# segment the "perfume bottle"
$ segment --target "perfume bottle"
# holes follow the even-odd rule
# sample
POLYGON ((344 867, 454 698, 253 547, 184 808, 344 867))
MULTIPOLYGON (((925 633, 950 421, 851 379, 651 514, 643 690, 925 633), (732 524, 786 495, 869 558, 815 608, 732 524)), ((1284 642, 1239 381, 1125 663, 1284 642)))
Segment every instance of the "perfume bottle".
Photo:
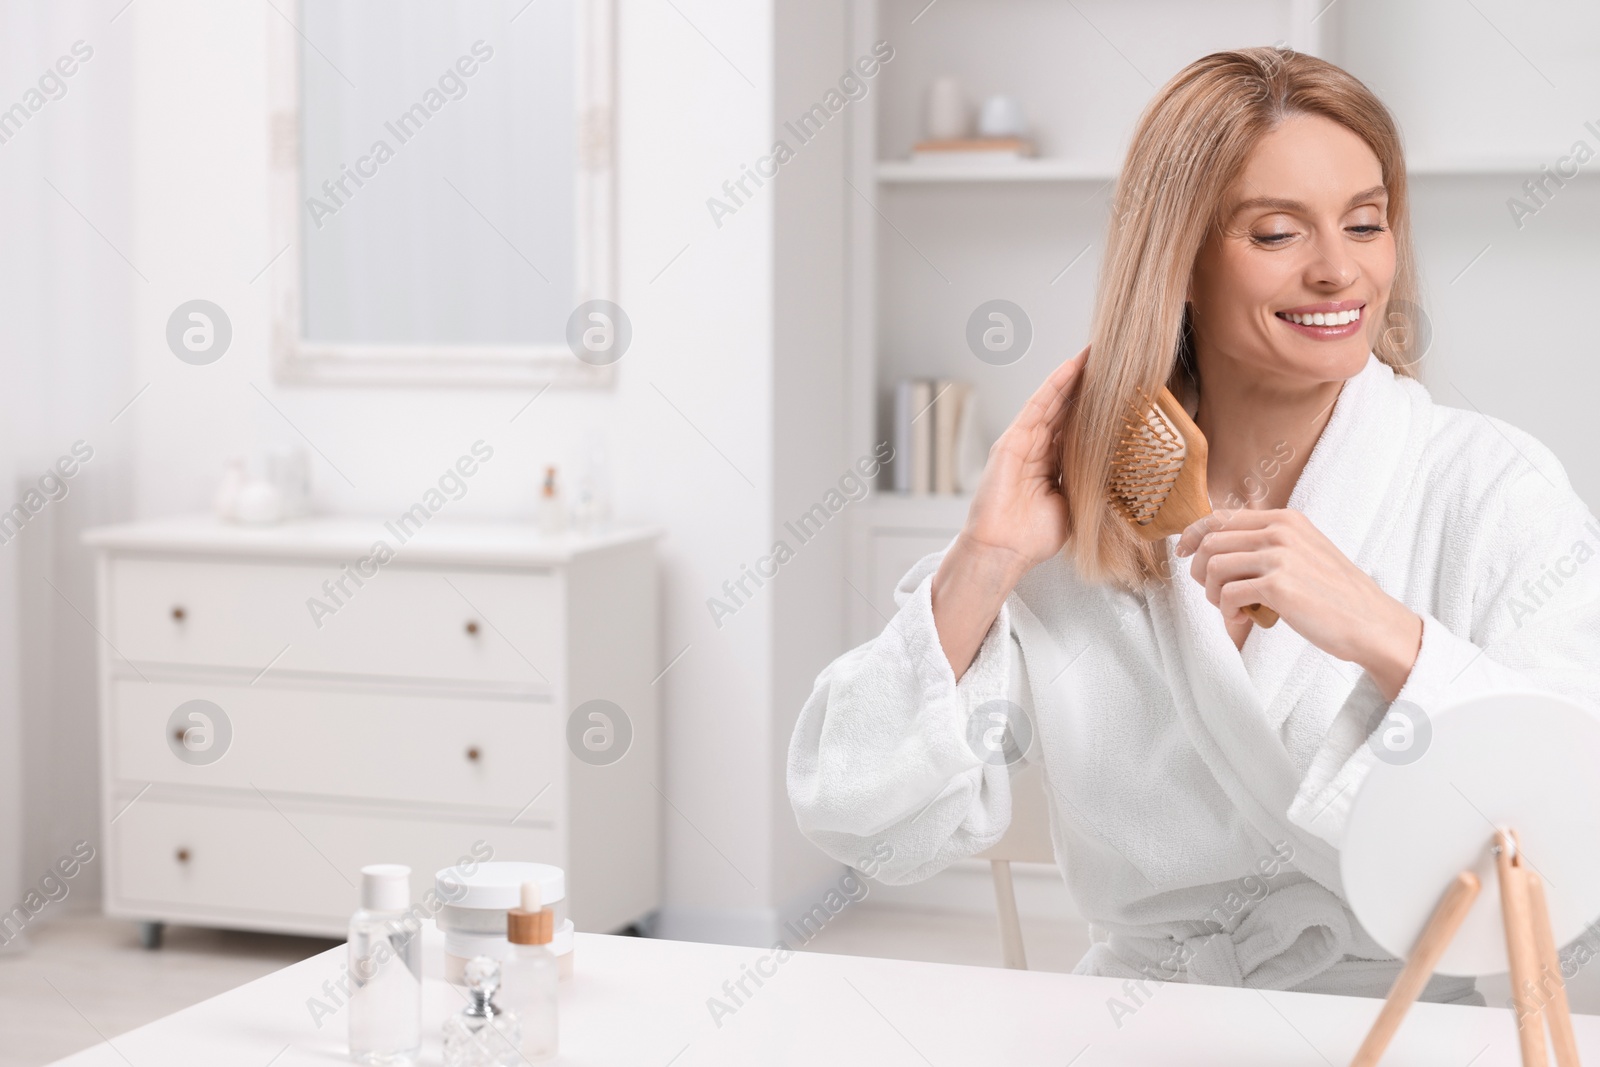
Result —
POLYGON ((520 1062, 519 1047, 522 1034, 515 1016, 503 1010, 493 998, 501 982, 500 968, 495 960, 479 956, 468 962, 463 970, 469 1002, 459 1013, 447 1019, 444 1027, 443 1050, 445 1067, 513 1067, 520 1062))
POLYGON ((522 1032, 520 1050, 522 1059, 531 1065, 550 1061, 557 1053, 557 1032, 559 964, 550 947, 554 930, 554 910, 540 907, 540 884, 529 880, 521 886, 521 907, 507 911, 507 936, 511 944, 511 956, 504 962, 502 1002, 517 1019, 522 1032))
POLYGON ((361 907, 350 920, 348 943, 348 963, 352 989, 348 1009, 348 1035, 351 1058, 360 1063, 376 1065, 415 1065, 420 1050, 422 969, 420 940, 405 922, 410 905, 409 866, 382 863, 362 868, 361 907))

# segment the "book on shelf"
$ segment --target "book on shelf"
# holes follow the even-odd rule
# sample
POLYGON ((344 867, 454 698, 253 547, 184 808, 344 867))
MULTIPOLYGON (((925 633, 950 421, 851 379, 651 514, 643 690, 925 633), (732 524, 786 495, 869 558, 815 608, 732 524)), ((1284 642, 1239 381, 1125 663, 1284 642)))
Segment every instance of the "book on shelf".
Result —
POLYGON ((962 407, 971 388, 965 384, 952 379, 940 379, 935 382, 935 398, 933 402, 933 492, 940 494, 955 494, 958 490, 955 464, 956 448, 956 430, 962 407))
POLYGON ((928 380, 904 379, 898 383, 896 397, 895 443, 897 459, 894 470, 895 488, 898 492, 921 495, 932 491, 933 426, 929 412, 933 398, 932 382, 928 380))
POLYGON ((971 386, 956 379, 901 379, 895 388, 893 437, 897 456, 893 469, 893 486, 896 492, 910 495, 953 494, 973 491, 980 479, 987 450, 977 423, 975 396, 971 386))
POLYGON ((966 138, 949 140, 925 140, 914 145, 910 160, 919 163, 959 163, 973 161, 987 162, 1025 159, 1034 157, 1035 149, 1032 142, 1022 138, 966 138))

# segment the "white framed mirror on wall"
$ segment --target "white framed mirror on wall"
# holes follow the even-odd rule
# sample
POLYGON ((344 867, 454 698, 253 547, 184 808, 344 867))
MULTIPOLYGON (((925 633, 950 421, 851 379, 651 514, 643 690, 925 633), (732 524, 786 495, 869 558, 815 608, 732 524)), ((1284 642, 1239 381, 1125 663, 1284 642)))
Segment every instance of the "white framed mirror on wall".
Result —
POLYGON ((616 352, 593 343, 628 331, 610 317, 615 291, 615 223, 613 166, 614 0, 339 0, 269 5, 270 185, 273 248, 272 343, 278 380, 302 384, 530 385, 607 386, 613 381, 616 352))

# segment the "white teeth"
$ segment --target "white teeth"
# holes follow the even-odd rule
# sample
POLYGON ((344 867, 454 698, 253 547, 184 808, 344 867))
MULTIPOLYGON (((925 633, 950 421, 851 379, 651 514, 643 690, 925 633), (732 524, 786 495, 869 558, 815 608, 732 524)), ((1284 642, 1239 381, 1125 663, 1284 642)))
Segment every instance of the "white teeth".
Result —
POLYGON ((1361 318, 1361 308, 1347 310, 1336 312, 1318 312, 1306 314, 1290 313, 1282 313, 1287 320, 1302 325, 1335 326, 1346 325, 1361 318))

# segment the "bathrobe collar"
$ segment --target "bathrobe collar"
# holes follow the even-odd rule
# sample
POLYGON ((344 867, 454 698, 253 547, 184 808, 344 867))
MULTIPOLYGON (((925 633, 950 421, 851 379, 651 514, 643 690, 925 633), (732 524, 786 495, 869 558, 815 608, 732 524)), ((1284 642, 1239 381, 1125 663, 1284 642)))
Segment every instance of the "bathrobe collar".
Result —
MULTIPOLYGON (((1176 535, 1164 542, 1172 579, 1149 593, 1152 617, 1180 719, 1214 777, 1269 848, 1287 839, 1294 847, 1294 865, 1340 896, 1336 850, 1325 842, 1291 825, 1286 815, 1301 778, 1281 740, 1280 726, 1307 685, 1330 687, 1327 713, 1330 723, 1347 694, 1363 676, 1359 668, 1322 653, 1283 622, 1269 630, 1254 628, 1241 652, 1233 646, 1219 611, 1206 598, 1204 588, 1189 575, 1190 560, 1174 557, 1176 535)), ((1346 382, 1291 495, 1289 506, 1304 513, 1347 557, 1361 566, 1366 548, 1386 537, 1385 500, 1404 489, 1404 472, 1416 469, 1421 449, 1425 392, 1409 389, 1371 353, 1366 367, 1346 382)))

